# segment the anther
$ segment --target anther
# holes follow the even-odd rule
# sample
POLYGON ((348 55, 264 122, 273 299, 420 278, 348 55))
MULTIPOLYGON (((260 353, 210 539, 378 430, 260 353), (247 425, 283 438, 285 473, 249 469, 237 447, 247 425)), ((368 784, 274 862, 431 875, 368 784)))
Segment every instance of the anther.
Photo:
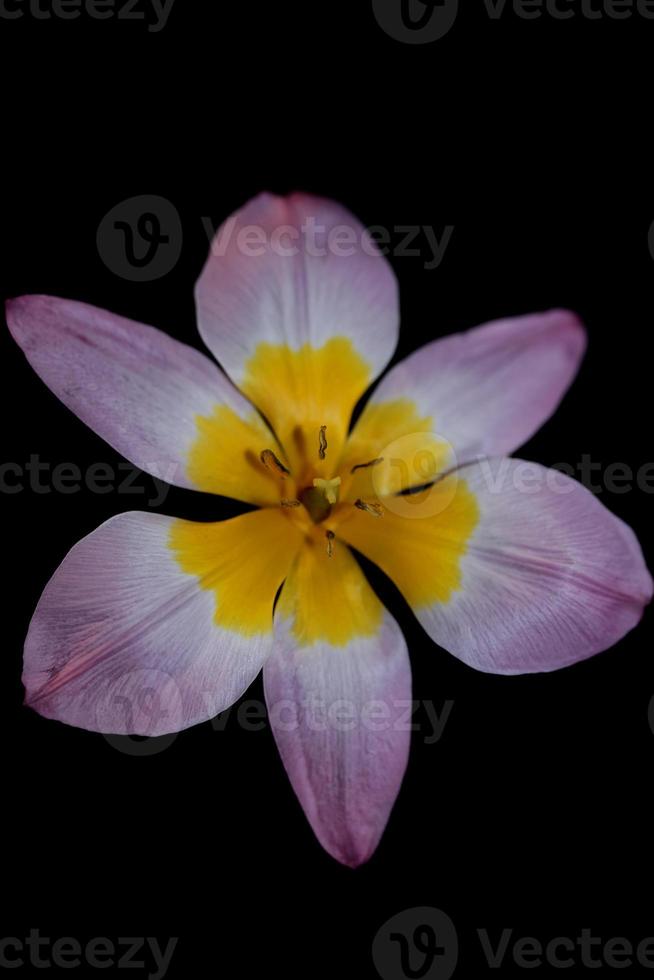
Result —
POLYGON ((326 435, 325 436, 327 425, 321 425, 319 433, 319 458, 323 461, 326 457, 326 451, 328 446, 327 442, 326 435))
POLYGON ((284 466, 272 450, 266 449, 261 452, 260 457, 261 461, 266 467, 277 475, 283 478, 290 475, 290 471, 284 466))
POLYGON ((287 508, 295 508, 301 506, 301 502, 296 499, 287 499, 285 498, 281 500, 281 506, 287 508))
POLYGON ((354 506, 363 511, 375 517, 383 517, 383 507, 378 503, 374 502, 372 503, 366 502, 359 498, 355 502, 354 506))
POLYGON ((326 531, 327 547, 327 554, 330 559, 333 555, 334 549, 334 541, 335 535, 333 531, 329 530, 326 531))
POLYGON ((384 457, 379 457, 365 463, 357 464, 351 468, 351 474, 354 474, 357 470, 361 469, 368 468, 375 466, 383 462, 384 457))

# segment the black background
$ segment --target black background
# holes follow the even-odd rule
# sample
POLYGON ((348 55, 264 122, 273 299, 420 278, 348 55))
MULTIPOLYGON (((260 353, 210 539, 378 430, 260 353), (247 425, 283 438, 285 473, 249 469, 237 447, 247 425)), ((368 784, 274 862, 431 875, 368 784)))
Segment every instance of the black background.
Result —
MULTIPOLYGON (((398 357, 438 336, 499 316, 565 305, 587 322, 590 346, 580 376, 557 413, 519 454, 545 463, 622 462, 635 469, 652 461, 650 356, 654 271, 647 235, 654 217, 647 140, 654 21, 523 21, 508 12, 495 23, 472 3, 445 38, 425 46, 401 44, 381 32, 367 3, 210 5, 179 0, 164 31, 154 35, 139 23, 0 20, 3 105, 2 290, 6 296, 40 292, 80 299, 161 328, 197 347, 192 290, 208 249, 201 217, 218 222, 257 191, 303 189, 341 200, 367 224, 455 226, 441 266, 425 271, 424 256, 392 258, 401 288, 403 325, 398 357), (137 194, 161 194, 177 207, 185 229, 182 257, 170 274, 152 283, 129 283, 104 266, 96 247, 96 228, 110 207, 137 194)), ((284 775, 270 732, 201 724, 152 757, 121 752, 103 737, 44 720, 22 706, 21 647, 32 611, 47 580, 72 544, 111 515, 148 504, 117 493, 37 494, 1 494, 5 583, 3 665, 3 935, 25 936, 30 927, 50 936, 180 936, 169 976, 376 976, 370 956, 371 939, 390 915, 415 905, 437 906, 453 917, 461 940, 460 970, 486 975, 473 930, 514 927, 516 935, 577 936, 584 926, 605 937, 654 935, 651 896, 651 787, 654 740, 647 717, 652 693, 651 616, 610 652, 555 674, 508 678, 477 674, 429 642, 388 582, 374 580, 408 637, 416 699, 455 702, 443 738, 431 746, 416 732, 405 782, 381 845, 369 864, 353 872, 336 864, 317 845, 284 775)), ((3 460, 25 464, 33 452, 49 463, 119 463, 121 459, 49 394, 6 332, 2 336, 3 460)), ((635 529, 652 566, 651 495, 636 489, 600 498, 635 529)), ((172 489, 159 510, 184 517, 232 516, 238 506, 172 489)), ((246 698, 263 697, 259 681, 246 698)))

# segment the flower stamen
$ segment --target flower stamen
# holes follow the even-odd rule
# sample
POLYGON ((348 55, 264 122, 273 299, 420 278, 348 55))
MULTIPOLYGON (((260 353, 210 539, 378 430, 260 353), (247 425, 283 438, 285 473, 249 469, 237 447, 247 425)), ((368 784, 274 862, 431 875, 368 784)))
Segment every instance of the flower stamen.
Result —
POLYGON ((282 479, 290 475, 290 471, 284 466, 272 450, 266 449, 261 452, 260 457, 261 462, 272 472, 281 477, 282 479))
POLYGON ((283 498, 281 501, 281 506, 287 508, 295 508, 301 506, 301 501, 296 499, 291 499, 283 498))
POLYGON ((383 457, 379 457, 369 461, 369 462, 357 464, 351 468, 350 473, 353 474, 360 469, 369 468, 377 465, 383 462, 384 458, 383 457))
POLYGON ((319 433, 319 456, 320 460, 324 460, 326 457, 326 451, 328 446, 327 442, 326 435, 325 436, 327 425, 321 425, 319 433))
POLYGON ((381 504, 374 502, 367 502, 359 498, 355 501, 354 506, 359 509, 375 517, 382 517, 384 512, 381 504))
POLYGON ((333 556, 335 535, 333 531, 329 530, 326 531, 327 549, 327 555, 330 559, 333 556))

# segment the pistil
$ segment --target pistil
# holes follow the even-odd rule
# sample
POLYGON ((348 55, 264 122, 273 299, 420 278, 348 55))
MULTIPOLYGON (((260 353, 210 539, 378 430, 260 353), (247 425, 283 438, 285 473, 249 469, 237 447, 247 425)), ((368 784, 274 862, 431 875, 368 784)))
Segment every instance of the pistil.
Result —
POLYGON ((338 489, 341 483, 341 477, 336 477, 332 479, 314 478, 313 483, 314 488, 318 489, 322 493, 329 504, 334 505, 338 499, 338 489))

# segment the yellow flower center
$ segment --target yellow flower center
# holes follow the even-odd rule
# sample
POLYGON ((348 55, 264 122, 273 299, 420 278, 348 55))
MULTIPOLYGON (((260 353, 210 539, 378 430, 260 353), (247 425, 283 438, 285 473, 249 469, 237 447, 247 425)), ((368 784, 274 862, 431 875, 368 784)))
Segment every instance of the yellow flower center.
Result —
POLYGON ((372 636, 379 628, 383 612, 348 545, 376 563, 395 582, 413 607, 447 601, 461 586, 460 560, 478 518, 478 508, 463 476, 441 478, 454 462, 447 444, 436 436, 435 420, 421 414, 411 397, 367 404, 353 431, 349 433, 350 412, 371 380, 371 372, 346 338, 333 338, 321 348, 260 344, 239 384, 267 421, 255 409, 245 418, 224 404, 197 420, 197 437, 189 452, 188 475, 197 488, 254 504, 262 509, 211 525, 175 522, 169 542, 181 567, 215 595, 215 624, 249 637, 272 628, 271 610, 280 585, 286 581, 276 607, 278 615, 291 621, 295 637, 304 645, 321 639, 340 646, 359 636, 372 636))
MULTIPOLYGON (((306 515, 314 525, 319 525, 326 521, 332 514, 334 506, 338 504, 340 490, 343 480, 341 474, 333 477, 310 476, 313 468, 311 457, 302 459, 302 480, 298 482, 290 471, 281 461, 272 449, 266 448, 260 454, 260 459, 271 475, 280 482, 280 504, 286 511, 291 512, 296 523, 300 523, 310 538, 315 541, 315 534, 306 521, 306 515), (295 490, 295 496, 287 495, 292 485, 295 490)), ((322 461, 326 459, 328 450, 327 425, 321 425, 317 434, 316 445, 316 459, 322 461)), ((376 517, 383 516, 383 507, 376 501, 367 502, 358 498, 348 506, 353 506, 376 517)), ((335 534, 331 527, 327 527, 324 531, 327 557, 333 557, 335 534)), ((356 464, 350 469, 350 473, 381 463, 384 459, 380 457, 365 463, 356 464)))

